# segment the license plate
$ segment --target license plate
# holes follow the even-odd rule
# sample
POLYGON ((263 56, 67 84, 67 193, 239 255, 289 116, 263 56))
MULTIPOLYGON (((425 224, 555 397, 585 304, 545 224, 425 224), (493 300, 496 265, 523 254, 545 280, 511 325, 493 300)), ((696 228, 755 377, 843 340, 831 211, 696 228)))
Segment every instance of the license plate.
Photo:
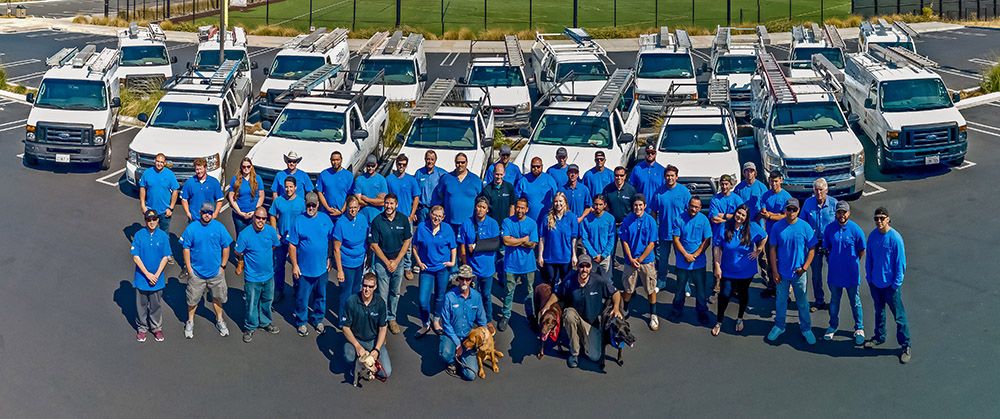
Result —
POLYGON ((925 164, 929 165, 934 164, 938 164, 940 161, 940 156, 926 156, 925 159, 925 164))
POLYGON ((69 163, 70 161, 70 155, 68 154, 56 154, 55 159, 56 163, 69 163))

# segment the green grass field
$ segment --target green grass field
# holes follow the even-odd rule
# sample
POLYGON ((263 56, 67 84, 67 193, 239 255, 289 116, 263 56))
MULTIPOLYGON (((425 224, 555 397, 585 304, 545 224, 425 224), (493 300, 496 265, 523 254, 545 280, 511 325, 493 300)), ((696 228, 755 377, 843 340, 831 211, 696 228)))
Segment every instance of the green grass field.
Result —
MULTIPOLYGON (((474 31, 484 30, 484 6, 487 10, 485 28, 515 30, 537 29, 557 31, 572 24, 573 0, 478 0, 444 0, 444 26, 446 31, 455 31, 464 28, 474 31), (532 11, 529 24, 529 1, 532 11)), ((686 25, 713 29, 718 24, 726 24, 726 0, 617 0, 617 26, 650 27, 666 24, 671 26, 686 25)), ((350 27, 356 4, 356 18, 352 21, 356 29, 393 26, 395 19, 395 0, 348 0, 313 0, 313 26, 350 27)), ((230 22, 252 28, 267 24, 289 27, 304 31, 309 27, 310 0, 286 0, 271 5, 269 16, 265 18, 266 8, 262 6, 243 12, 230 12, 230 22)), ((442 2, 438 0, 402 0, 401 24, 440 34, 442 2)), ((824 1, 824 18, 841 17, 850 14, 850 0, 791 0, 793 20, 820 20, 820 1, 824 1)), ((581 27, 609 27, 615 24, 615 0, 578 0, 579 8, 578 19, 581 27)), ((760 0, 760 22, 766 22, 789 19, 789 0, 760 0)), ((757 0, 732 0, 732 25, 740 25, 741 8, 744 23, 757 22, 757 0)), ((212 23, 213 18, 206 18, 203 22, 212 23)))

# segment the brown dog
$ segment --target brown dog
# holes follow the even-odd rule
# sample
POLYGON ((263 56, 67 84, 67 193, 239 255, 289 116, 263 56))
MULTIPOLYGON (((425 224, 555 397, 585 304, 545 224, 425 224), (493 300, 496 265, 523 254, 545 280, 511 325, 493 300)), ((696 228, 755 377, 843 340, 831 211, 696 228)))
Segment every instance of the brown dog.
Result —
POLYGON ((542 313, 538 313, 553 294, 553 289, 551 285, 543 283, 535 287, 533 297, 534 313, 536 313, 540 347, 537 356, 538 359, 543 359, 545 347, 547 341, 551 341, 555 345, 559 346, 559 336, 561 327, 562 311, 561 305, 558 301, 542 313))
POLYGON ((477 359, 479 370, 478 374, 480 378, 485 378, 484 361, 488 360, 494 373, 499 373, 499 359, 504 356, 500 351, 496 350, 493 336, 497 333, 494 327, 491 323, 484 327, 478 327, 472 330, 462 344, 466 351, 477 349, 477 359))

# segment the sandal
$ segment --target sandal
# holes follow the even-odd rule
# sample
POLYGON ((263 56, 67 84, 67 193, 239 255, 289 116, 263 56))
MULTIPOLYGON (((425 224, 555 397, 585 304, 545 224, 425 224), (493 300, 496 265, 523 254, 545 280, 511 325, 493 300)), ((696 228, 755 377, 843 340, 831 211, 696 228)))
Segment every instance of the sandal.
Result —
POLYGON ((721 321, 720 323, 716 323, 716 325, 712 328, 711 332, 712 336, 718 336, 721 330, 721 321))
POLYGON ((735 330, 738 333, 742 332, 744 327, 743 319, 738 319, 736 323, 735 330))

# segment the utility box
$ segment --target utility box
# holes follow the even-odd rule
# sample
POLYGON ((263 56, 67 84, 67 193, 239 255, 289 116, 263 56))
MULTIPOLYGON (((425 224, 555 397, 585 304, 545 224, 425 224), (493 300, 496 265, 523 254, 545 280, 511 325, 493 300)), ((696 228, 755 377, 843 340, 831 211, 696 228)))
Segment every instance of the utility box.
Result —
POLYGON ((27 16, 27 8, 21 5, 17 5, 19 6, 16 6, 14 16, 17 18, 26 18, 27 16))

